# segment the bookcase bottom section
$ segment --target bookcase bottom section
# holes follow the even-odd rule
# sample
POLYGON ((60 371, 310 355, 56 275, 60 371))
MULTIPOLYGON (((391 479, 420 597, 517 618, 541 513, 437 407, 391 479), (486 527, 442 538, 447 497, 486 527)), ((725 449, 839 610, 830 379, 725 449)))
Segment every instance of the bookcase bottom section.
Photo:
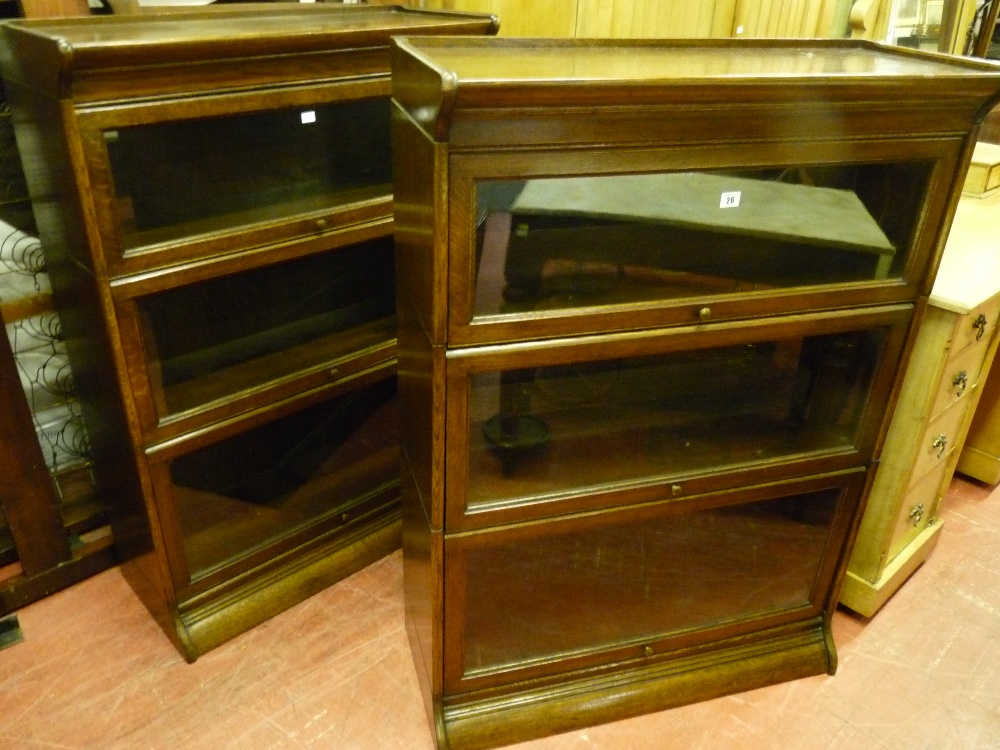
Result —
POLYGON ((930 555, 938 541, 943 524, 939 519, 925 527, 892 561, 882 572, 878 579, 874 582, 867 580, 848 570, 843 582, 839 600, 842 605, 866 617, 872 617, 889 598, 930 555))
POLYGON ((480 699, 463 697, 461 703, 434 707, 439 749, 444 750, 482 750, 614 721, 817 674, 832 674, 836 668, 836 651, 828 628, 819 619, 785 628, 762 640, 761 634, 716 645, 708 652, 702 651, 600 675, 579 677, 540 688, 529 686, 480 699))
POLYGON ((182 602, 170 615, 174 631, 167 633, 190 663, 201 655, 312 596, 398 549, 402 540, 398 498, 387 511, 350 530, 348 537, 341 532, 319 540, 306 551, 294 550, 260 568, 251 570, 229 584, 210 591, 190 601, 182 602))

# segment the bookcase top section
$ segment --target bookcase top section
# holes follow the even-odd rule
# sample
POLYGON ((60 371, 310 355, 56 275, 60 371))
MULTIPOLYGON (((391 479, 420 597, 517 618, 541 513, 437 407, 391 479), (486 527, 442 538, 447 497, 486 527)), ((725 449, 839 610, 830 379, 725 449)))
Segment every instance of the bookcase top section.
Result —
MULTIPOLYGON (((634 113, 638 118, 673 117, 693 108, 722 107, 732 116, 743 107, 776 112, 784 107, 783 122, 795 121, 808 109, 828 114, 827 131, 846 113, 879 112, 883 124, 906 122, 909 113, 919 113, 940 132, 968 131, 979 113, 1000 95, 1000 65, 982 60, 949 56, 857 40, 790 40, 757 39, 661 40, 476 38, 443 36, 421 38, 393 37, 393 98, 436 140, 448 140, 452 125, 508 116, 514 121, 546 112, 594 122, 613 111, 634 113), (928 120, 929 107, 941 111, 928 120)), ((545 123, 532 121, 535 131, 545 123)))
POLYGON ((60 58, 63 71, 120 66, 136 66, 256 57, 271 54, 292 54, 351 47, 388 46, 391 35, 436 33, 441 34, 495 33, 500 24, 495 15, 410 9, 397 6, 382 6, 273 3, 217 6, 195 6, 174 12, 118 16, 94 16, 74 18, 17 20, 7 23, 4 33, 13 44, 35 50, 38 55, 60 58))
POLYGON ((841 40, 711 40, 475 39, 445 37, 433 39, 402 39, 399 44, 433 68, 452 77, 461 85, 535 82, 539 84, 638 83, 701 83, 723 79, 748 80, 789 79, 896 79, 931 80, 939 78, 1000 77, 1000 66, 985 61, 922 53, 869 42, 841 40))

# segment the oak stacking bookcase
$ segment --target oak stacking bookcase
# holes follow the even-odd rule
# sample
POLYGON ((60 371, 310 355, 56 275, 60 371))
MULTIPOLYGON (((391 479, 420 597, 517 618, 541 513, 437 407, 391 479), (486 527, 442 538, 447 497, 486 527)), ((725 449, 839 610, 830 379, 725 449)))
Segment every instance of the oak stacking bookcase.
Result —
POLYGON ((398 547, 400 531, 391 196, 389 40, 392 34, 496 34, 498 20, 488 15, 422 12, 400 8, 275 3, 148 14, 10 22, 2 30, 0 60, 36 217, 88 422, 100 487, 111 499, 114 542, 129 581, 189 661, 398 547))
POLYGON ((985 63, 855 41, 663 41, 439 38, 395 38, 392 58, 394 175, 399 377, 403 466, 403 543, 407 627, 426 707, 439 747, 458 750, 495 746, 837 669, 831 618, 905 363, 925 306, 981 119, 998 97, 1000 69, 985 63))

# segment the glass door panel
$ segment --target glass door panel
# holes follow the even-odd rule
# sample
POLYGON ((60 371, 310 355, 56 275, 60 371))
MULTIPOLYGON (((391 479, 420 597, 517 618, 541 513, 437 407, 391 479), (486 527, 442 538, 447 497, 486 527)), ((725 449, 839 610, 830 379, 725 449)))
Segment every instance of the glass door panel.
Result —
POLYGON ((843 492, 838 488, 723 507, 659 507, 638 515, 625 512, 601 513, 581 525, 572 521, 549 522, 536 529, 481 533, 452 543, 452 574, 463 578, 447 590, 461 592, 461 602, 452 609, 462 621, 456 623, 462 678, 530 666, 628 644, 652 642, 676 635, 815 605, 828 540, 843 492))
POLYGON ((187 566, 192 580, 310 525, 326 521, 345 521, 398 497, 399 457, 395 379, 385 378, 377 382, 174 459, 169 466, 170 488, 178 516, 187 566))
POLYGON ((473 374, 469 382, 469 440, 467 508, 471 510, 499 507, 530 499, 550 499, 653 480, 741 468, 805 455, 857 450, 856 442, 888 329, 876 329, 763 341, 710 349, 473 374))
POLYGON ((192 284, 137 299, 136 304, 153 396, 160 417, 182 412, 303 371, 363 353, 368 348, 383 345, 395 339, 392 242, 388 237, 288 262, 192 284))
POLYGON ((737 171, 702 171, 510 180, 484 180, 476 183, 477 241, 473 301, 473 318, 667 300, 899 277, 906 262, 917 216, 933 170, 930 163, 801 166, 737 171))
POLYGON ((114 183, 115 207, 122 240, 127 249, 318 211, 391 194, 391 175, 388 98, 382 97, 300 108, 191 120, 172 121, 103 131, 114 183))

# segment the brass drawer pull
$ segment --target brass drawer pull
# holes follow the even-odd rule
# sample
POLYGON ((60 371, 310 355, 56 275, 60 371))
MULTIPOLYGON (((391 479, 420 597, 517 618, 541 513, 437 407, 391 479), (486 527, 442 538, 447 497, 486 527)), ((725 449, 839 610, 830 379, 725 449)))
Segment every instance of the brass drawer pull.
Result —
POLYGON ((975 320, 972 325, 973 329, 976 330, 976 342, 981 339, 985 332, 987 324, 987 319, 984 314, 980 314, 975 320))
POLYGON ((941 458, 944 454, 947 447, 948 439, 946 434, 942 433, 936 437, 932 444, 932 449, 934 449, 937 458, 941 458))
POLYGON ((956 387, 955 395, 960 396, 964 393, 968 385, 968 376, 966 370, 960 370, 955 376, 952 381, 952 385, 956 387))

